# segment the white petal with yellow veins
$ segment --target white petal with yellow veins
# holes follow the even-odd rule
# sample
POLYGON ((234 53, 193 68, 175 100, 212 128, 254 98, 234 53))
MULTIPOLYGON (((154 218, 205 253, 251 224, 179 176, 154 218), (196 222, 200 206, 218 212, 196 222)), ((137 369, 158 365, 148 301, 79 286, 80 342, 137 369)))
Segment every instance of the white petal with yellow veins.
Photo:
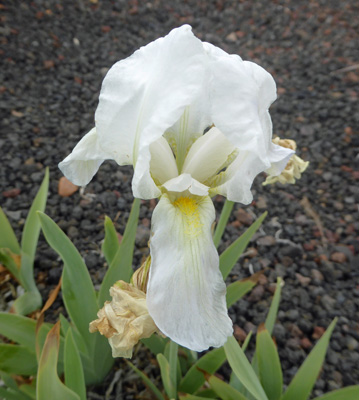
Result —
POLYGON ((213 243, 211 228, 215 215, 213 204, 209 197, 180 197, 172 203, 168 195, 164 193, 154 211, 152 219, 152 237, 150 243, 152 261, 147 292, 147 303, 149 312, 159 329, 177 343, 195 351, 203 351, 211 346, 216 347, 221 347, 232 333, 232 323, 228 315, 225 296, 226 292, 226 287, 219 269, 219 259, 217 251, 213 243))

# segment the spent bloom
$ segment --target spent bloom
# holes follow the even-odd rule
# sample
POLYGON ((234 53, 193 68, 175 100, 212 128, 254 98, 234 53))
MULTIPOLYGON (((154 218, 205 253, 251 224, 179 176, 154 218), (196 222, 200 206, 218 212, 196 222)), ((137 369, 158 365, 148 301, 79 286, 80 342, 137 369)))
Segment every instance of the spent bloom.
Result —
MULTIPOLYGON (((263 183, 263 185, 273 184, 274 183, 279 182, 283 184, 295 184, 296 180, 301 178, 301 174, 306 170, 309 164, 309 161, 305 161, 295 154, 293 154, 283 171, 279 175, 275 176, 269 175, 263 183)), ((297 146, 295 140, 285 139, 281 139, 277 137, 273 139, 273 143, 283 147, 291 149, 295 151, 297 146)))
POLYGON ((141 339, 150 337, 155 332, 160 333, 153 320, 149 314, 146 302, 146 290, 149 266, 150 266, 150 256, 141 267, 134 273, 130 284, 120 280, 115 283, 110 289, 111 301, 106 301, 103 308, 98 311, 98 319, 90 323, 90 332, 94 332, 98 331, 108 339, 111 347, 113 357, 121 357, 132 358, 133 348, 138 342, 141 339))
POLYGON ((133 347, 137 344, 140 339, 149 337, 158 330, 153 320, 148 312, 145 293, 131 284, 122 281, 118 281, 110 288, 111 302, 106 301, 103 308, 98 313, 98 319, 90 323, 90 332, 98 331, 103 335, 108 338, 112 351, 113 357, 124 357, 128 358, 132 357, 133 347))
POLYGON ((215 211, 211 198, 218 193, 233 201, 247 204, 252 201, 251 186, 256 175, 264 171, 273 176, 280 174, 294 152, 272 142, 272 126, 268 108, 276 97, 276 87, 272 76, 257 64, 242 60, 238 55, 231 55, 208 43, 202 42, 193 35, 190 26, 185 25, 140 49, 127 59, 117 62, 109 71, 104 79, 95 116, 95 126, 77 145, 72 152, 60 165, 61 170, 76 185, 87 185, 104 160, 111 159, 122 165, 131 164, 134 168, 132 188, 135 197, 143 199, 160 198, 153 213, 150 244, 151 260, 146 298, 149 313, 159 330, 177 343, 196 351, 222 346, 232 333, 232 323, 228 315, 225 296, 226 287, 219 269, 219 257, 212 239, 211 227, 215 219, 215 211))

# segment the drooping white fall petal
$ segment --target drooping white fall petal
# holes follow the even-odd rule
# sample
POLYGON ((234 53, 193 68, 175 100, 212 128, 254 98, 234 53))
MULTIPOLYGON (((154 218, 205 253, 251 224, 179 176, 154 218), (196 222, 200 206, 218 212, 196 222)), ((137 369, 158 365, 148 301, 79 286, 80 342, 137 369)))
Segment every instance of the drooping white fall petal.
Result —
POLYGON ((164 193, 155 209, 152 218, 152 236, 150 241, 151 259, 150 275, 147 290, 147 304, 149 312, 159 329, 177 343, 196 351, 202 351, 211 346, 221 347, 232 333, 232 323, 228 315, 226 303, 226 287, 218 267, 219 259, 217 251, 213 243, 211 226, 215 218, 215 213, 213 203, 209 197, 181 197, 171 201, 168 195, 164 193))
POLYGON ((59 167, 65 176, 76 185, 81 186, 87 185, 91 180, 104 160, 108 159, 112 159, 112 155, 103 150, 97 134, 96 128, 93 128, 90 132, 85 135, 75 147, 70 155, 67 156, 59 165, 59 167))

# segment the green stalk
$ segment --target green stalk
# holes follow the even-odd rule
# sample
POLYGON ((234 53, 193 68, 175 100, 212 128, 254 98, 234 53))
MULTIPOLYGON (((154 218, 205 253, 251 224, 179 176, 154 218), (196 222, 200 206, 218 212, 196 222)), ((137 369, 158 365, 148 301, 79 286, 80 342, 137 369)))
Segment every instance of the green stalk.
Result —
POLYGON ((214 234, 213 240, 216 247, 218 247, 226 226, 231 213, 234 205, 234 202, 227 200, 226 200, 221 213, 219 221, 214 234))

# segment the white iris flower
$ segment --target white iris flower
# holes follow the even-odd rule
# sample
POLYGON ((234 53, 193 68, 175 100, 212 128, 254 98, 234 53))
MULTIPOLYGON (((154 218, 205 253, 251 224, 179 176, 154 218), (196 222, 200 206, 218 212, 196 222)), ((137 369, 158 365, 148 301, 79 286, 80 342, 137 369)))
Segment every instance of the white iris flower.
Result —
POLYGON ((226 288, 219 270, 219 257, 212 239, 211 226, 215 219, 215 210, 210 196, 220 194, 233 201, 247 204, 252 201, 251 186, 256 175, 263 171, 278 176, 294 152, 272 143, 272 126, 268 108, 276 97, 276 85, 271 75, 255 63, 244 61, 237 55, 231 55, 208 43, 203 43, 192 34, 190 26, 186 25, 171 31, 168 35, 141 48, 128 58, 117 63, 110 69, 104 80, 95 117, 96 125, 77 145, 72 152, 60 165, 60 169, 76 185, 87 185, 105 159, 113 159, 120 165, 132 164, 134 168, 132 187, 134 196, 142 199, 161 198, 153 213, 150 246, 152 260, 146 298, 149 312, 159 330, 179 344, 196 351, 202 351, 211 346, 221 347, 232 333, 232 322, 228 316, 225 297, 226 288))

